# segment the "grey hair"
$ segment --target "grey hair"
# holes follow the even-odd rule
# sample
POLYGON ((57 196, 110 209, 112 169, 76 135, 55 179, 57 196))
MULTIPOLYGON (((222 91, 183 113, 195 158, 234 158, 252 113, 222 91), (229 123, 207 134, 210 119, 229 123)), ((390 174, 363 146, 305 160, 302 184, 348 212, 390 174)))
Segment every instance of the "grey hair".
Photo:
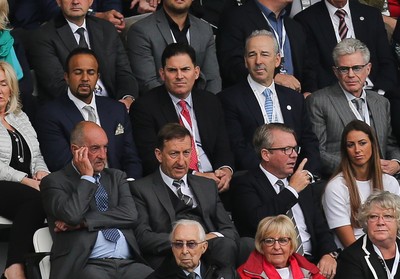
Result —
POLYGON ((272 39, 274 43, 274 50, 275 54, 278 54, 279 52, 279 46, 275 36, 273 33, 264 29, 260 30, 255 30, 246 38, 245 47, 245 56, 247 53, 247 48, 249 40, 255 37, 264 36, 268 37, 272 39))
POLYGON ((394 209, 395 218, 397 223, 397 234, 399 237, 400 221, 400 198, 398 195, 391 193, 387 191, 374 191, 367 199, 361 207, 358 213, 358 221, 361 226, 366 233, 368 225, 367 226, 368 217, 373 206, 378 206, 384 209, 394 209))
POLYGON ((294 130, 285 125, 281 123, 268 123, 270 124, 265 124, 257 128, 254 134, 253 141, 254 150, 261 160, 261 150, 271 148, 274 142, 273 136, 272 133, 274 130, 278 130, 292 134, 296 139, 296 135, 294 131, 294 130))
POLYGON ((176 230, 178 226, 196 226, 198 230, 198 233, 199 241, 202 241, 201 242, 206 240, 206 235, 203 226, 198 222, 194 220, 182 219, 179 220, 175 222, 174 222, 172 230, 169 237, 171 242, 173 241, 173 237, 176 230))
POLYGON ((334 61, 335 65, 338 66, 338 61, 339 57, 346 55, 353 54, 357 52, 360 52, 363 58, 365 64, 369 62, 370 60, 370 52, 366 45, 362 42, 359 40, 352 38, 346 38, 337 44, 333 50, 332 56, 334 61))

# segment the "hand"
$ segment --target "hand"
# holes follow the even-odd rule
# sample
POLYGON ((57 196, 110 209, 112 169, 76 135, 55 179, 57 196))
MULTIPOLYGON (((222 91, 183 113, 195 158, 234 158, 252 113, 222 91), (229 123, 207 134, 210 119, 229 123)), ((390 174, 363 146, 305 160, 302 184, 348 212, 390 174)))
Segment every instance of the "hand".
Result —
POLYGON ((158 4, 160 4, 161 0, 132 0, 131 2, 130 9, 133 9, 139 2, 139 5, 137 11, 142 14, 145 13, 152 12, 156 11, 158 4))
POLYGON ((274 79, 275 83, 292 89, 300 93, 301 93, 301 85, 300 83, 293 75, 285 74, 278 73, 275 77, 274 79))
POLYGON ((381 164, 381 168, 383 172, 392 175, 397 174, 400 170, 400 166, 398 162, 394 160, 386 160, 382 159, 380 160, 381 164))
POLYGON ((232 180, 232 175, 233 175, 229 168, 219 168, 221 169, 217 169, 214 173, 217 178, 221 180, 220 181, 218 184, 218 191, 221 193, 225 191, 229 190, 230 184, 231 178, 232 180))
POLYGON ((79 225, 73 226, 69 225, 62 221, 55 221, 55 226, 54 231, 57 232, 71 231, 76 230, 81 228, 81 226, 79 225))
POLYGON ((73 151, 73 163, 74 165, 80 173, 82 175, 84 175, 93 176, 94 172, 93 168, 88 158, 88 148, 86 147, 79 147, 73 151))
POLYGON ((307 159, 305 159, 307 158, 303 159, 295 173, 290 177, 289 185, 293 188, 299 193, 300 192, 310 184, 310 177, 307 170, 303 170, 305 163, 306 165, 307 159))
POLYGON ((36 190, 40 191, 39 184, 40 186, 40 181, 26 177, 24 177, 21 181, 21 183, 27 186, 34 188, 36 190))
POLYGON ((304 99, 305 99, 313 93, 309 92, 304 92, 303 95, 304 99))
POLYGON ((118 32, 120 32, 125 28, 125 24, 124 17, 122 14, 117 11, 113 9, 113 10, 108 11, 104 12, 96 12, 96 17, 104 19, 112 23, 116 28, 118 32))
POLYGON ((134 101, 134 99, 133 98, 128 96, 129 97, 123 98, 125 99, 120 99, 119 102, 123 103, 126 107, 127 111, 129 112, 130 107, 134 101))
POLYGON ((208 240, 218 237, 218 236, 212 233, 208 233, 207 235, 206 233, 206 240, 208 240))
POLYGON ((329 279, 333 279, 335 277, 337 264, 336 260, 328 254, 325 254, 320 260, 317 266, 320 270, 320 273, 325 277, 329 279))
POLYGON ((34 180, 41 181, 42 179, 43 178, 49 174, 48 172, 44 171, 38 171, 33 177, 34 180))

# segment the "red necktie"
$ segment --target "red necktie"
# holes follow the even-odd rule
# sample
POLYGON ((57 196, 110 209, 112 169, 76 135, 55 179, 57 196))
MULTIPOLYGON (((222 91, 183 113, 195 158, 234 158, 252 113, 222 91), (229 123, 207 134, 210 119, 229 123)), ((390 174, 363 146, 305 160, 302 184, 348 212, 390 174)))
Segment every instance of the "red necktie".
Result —
MULTIPOLYGON (((195 142, 194 141, 192 136, 192 146, 190 162, 189 167, 192 170, 198 171, 198 159, 195 142)), ((182 109, 181 111, 181 115, 182 117, 183 116, 191 128, 192 128, 192 124, 190 114, 188 109, 187 108, 186 103, 184 100, 180 100, 179 103, 182 109)), ((181 117, 179 118, 181 126, 185 126, 183 123, 182 119, 181 117)))

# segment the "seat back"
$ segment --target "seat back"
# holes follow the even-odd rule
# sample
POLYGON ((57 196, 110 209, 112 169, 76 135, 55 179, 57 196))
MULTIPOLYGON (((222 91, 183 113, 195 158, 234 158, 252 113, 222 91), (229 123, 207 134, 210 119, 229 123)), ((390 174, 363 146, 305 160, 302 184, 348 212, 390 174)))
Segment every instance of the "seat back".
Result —
POLYGON ((11 227, 12 223, 12 221, 8 219, 7 219, 4 217, 0 216, 0 229, 4 228, 11 227))
MULTIPOLYGON (((38 229, 35 233, 33 237, 33 243, 35 251, 36 252, 49 252, 51 251, 52 243, 53 243, 51 235, 48 227, 38 229)), ((50 274, 50 256, 47 256, 43 258, 39 264, 40 271, 41 273, 42 279, 48 279, 50 274)))

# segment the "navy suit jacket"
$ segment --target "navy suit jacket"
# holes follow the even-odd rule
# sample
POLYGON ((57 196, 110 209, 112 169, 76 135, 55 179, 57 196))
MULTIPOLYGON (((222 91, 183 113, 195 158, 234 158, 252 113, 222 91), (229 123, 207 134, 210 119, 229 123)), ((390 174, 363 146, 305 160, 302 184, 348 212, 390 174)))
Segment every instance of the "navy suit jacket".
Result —
MULTIPOLYGON (((41 148, 45 161, 50 171, 57 171, 69 163, 72 159, 72 155, 70 149, 70 134, 76 124, 84 119, 80 111, 66 93, 52 101, 47 103, 38 111, 36 127, 41 148)), ((140 160, 138 156, 136 148, 132 139, 132 132, 130 120, 125 107, 122 103, 109 98, 96 96, 96 104, 100 122, 108 137, 108 163, 109 167, 119 169, 125 171, 129 177, 137 179, 141 177, 142 173, 142 169, 140 160), (116 135, 117 126, 123 126, 123 133, 116 135)))
POLYGON ((285 213, 298 202, 303 212, 308 233, 311 235, 312 253, 316 261, 324 255, 330 252, 336 251, 337 247, 334 241, 333 236, 325 220, 317 192, 317 189, 313 189, 313 184, 307 186, 304 190, 299 193, 299 198, 297 199, 290 190, 286 188, 277 194, 266 175, 257 167, 243 175, 234 177, 231 188, 232 206, 233 219, 240 236, 254 237, 256 232, 259 221, 268 216, 274 216, 285 213))
MULTIPOLYGON (((374 88, 388 91, 395 88, 397 81, 397 71, 394 58, 388 42, 387 34, 384 25, 380 11, 377 9, 360 3, 354 0, 349 0, 349 6, 354 30, 356 38, 366 44, 371 54, 370 62, 372 63, 372 68, 369 77, 374 84, 374 88)), ((332 52, 337 43, 335 32, 324 0, 313 5, 296 15, 295 19, 304 26, 307 36, 307 47, 314 60, 313 63, 317 79, 314 82, 313 91, 326 87, 337 81, 332 69, 334 62, 332 56, 332 52)))
MULTIPOLYGON (((133 134, 143 165, 144 176, 157 170, 159 164, 155 156, 154 151, 156 147, 157 135, 158 131, 167 123, 180 123, 173 103, 165 87, 163 85, 153 89, 134 102, 131 108, 130 113, 131 120, 133 127, 133 134)), ((233 156, 231 152, 221 106, 217 97, 210 92, 198 90, 192 90, 193 107, 196 118, 202 146, 214 170, 225 165, 233 167, 233 156)))
MULTIPOLYGON (((219 29, 216 39, 217 53, 224 87, 235 84, 240 80, 245 79, 248 73, 244 63, 245 42, 247 37, 255 30, 265 29, 271 31, 269 26, 260 9, 255 2, 257 0, 247 0, 243 6, 228 9, 221 17, 219 29)), ((285 27, 290 44, 294 69, 294 76, 301 82, 303 92, 309 91, 308 79, 315 79, 309 75, 315 74, 308 68, 310 66, 307 49, 308 46, 306 40, 305 33, 301 25, 289 17, 285 17, 284 22, 285 27)))
MULTIPOLYGON (((258 165, 260 160, 258 154, 255 153, 252 141, 255 130, 260 126, 264 124, 264 119, 258 102, 250 86, 246 80, 234 86, 226 89, 217 95, 220 97, 224 113, 226 125, 228 132, 232 150, 235 156, 235 166, 238 170, 251 169, 258 165)), ((319 143, 318 139, 312 130, 311 123, 305 105, 303 95, 286 87, 275 84, 277 94, 285 125, 293 129, 296 133, 298 145, 302 147, 298 163, 303 158, 309 158, 305 168, 314 173, 319 173, 320 164, 319 143)))
MULTIPOLYGON (((34 33, 31 49, 29 50, 30 61, 37 77, 39 98, 43 101, 51 100, 67 91, 67 85, 64 79, 65 65, 66 59, 70 52, 78 46, 72 31, 63 15, 60 13, 57 17, 44 25, 34 33)), ((100 77, 110 97, 118 100, 126 95, 130 95, 134 97, 138 97, 138 84, 132 73, 128 58, 119 35, 114 27, 110 22, 91 16, 86 16, 86 23, 91 49, 95 52, 98 58, 100 77)))

